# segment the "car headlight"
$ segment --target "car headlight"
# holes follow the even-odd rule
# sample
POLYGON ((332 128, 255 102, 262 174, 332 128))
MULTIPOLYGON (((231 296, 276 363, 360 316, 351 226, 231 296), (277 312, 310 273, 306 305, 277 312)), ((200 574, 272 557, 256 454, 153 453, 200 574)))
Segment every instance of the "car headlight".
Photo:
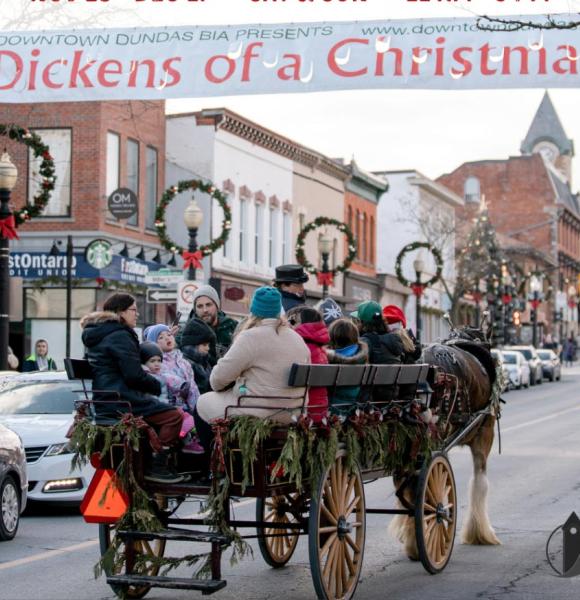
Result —
POLYGON ((45 455, 46 456, 54 456, 58 455, 69 454, 73 452, 69 442, 63 442, 65 443, 54 444, 49 447, 45 455))

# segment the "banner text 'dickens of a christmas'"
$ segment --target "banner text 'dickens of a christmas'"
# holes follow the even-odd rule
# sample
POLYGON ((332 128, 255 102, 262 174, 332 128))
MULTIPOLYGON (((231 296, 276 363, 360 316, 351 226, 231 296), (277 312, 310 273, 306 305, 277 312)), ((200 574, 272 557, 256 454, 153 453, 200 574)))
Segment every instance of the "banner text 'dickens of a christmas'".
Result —
MULTIPOLYGON (((226 95, 310 92, 333 90, 406 88, 425 89, 550 88, 578 86, 578 59, 580 55, 580 38, 575 30, 536 30, 527 28, 507 32, 504 24, 492 24, 496 31, 480 30, 475 18, 447 19, 287 24, 216 27, 179 27, 0 33, 0 102, 34 102, 131 99, 156 99, 226 95)), ((541 22, 545 17, 529 16, 520 19, 541 22)), ((552 16, 564 24, 571 16, 552 16)))

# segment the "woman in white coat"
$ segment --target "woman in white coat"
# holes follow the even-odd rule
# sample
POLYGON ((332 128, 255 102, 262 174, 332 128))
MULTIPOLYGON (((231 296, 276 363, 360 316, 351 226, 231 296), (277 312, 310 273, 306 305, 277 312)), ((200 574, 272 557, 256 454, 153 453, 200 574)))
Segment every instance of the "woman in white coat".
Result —
POLYGON ((278 290, 272 287, 261 287, 254 292, 250 307, 250 316, 240 326, 232 345, 224 357, 220 359, 212 371, 210 381, 213 391, 202 395, 198 400, 194 417, 202 445, 209 451, 212 437, 211 424, 212 420, 234 415, 251 415, 271 418, 280 423, 289 423, 293 414, 298 414, 303 402, 305 389, 288 387, 288 377, 292 363, 310 363, 310 353, 302 338, 294 332, 281 315, 282 309, 281 296, 278 290), (260 398, 242 398, 245 396, 259 396, 260 398), (281 399, 267 397, 287 397, 281 399))

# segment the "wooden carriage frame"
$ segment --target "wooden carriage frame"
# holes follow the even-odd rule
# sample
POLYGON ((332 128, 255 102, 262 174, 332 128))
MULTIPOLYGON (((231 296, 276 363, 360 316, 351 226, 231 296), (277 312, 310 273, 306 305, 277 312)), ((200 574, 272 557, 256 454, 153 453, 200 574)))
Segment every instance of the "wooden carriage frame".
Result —
MULTIPOLYGON (((457 523, 457 496, 453 472, 446 453, 481 423, 488 413, 482 411, 469 416, 460 429, 429 457, 418 457, 416 469, 399 480, 396 493, 401 505, 396 508, 367 508, 363 484, 391 474, 376 468, 347 467, 346 448, 339 447, 334 464, 327 468, 313 490, 307 481, 301 491, 283 477, 271 478, 271 470, 286 439, 287 428, 277 426, 257 451, 257 457, 252 466, 249 485, 243 487, 235 448, 231 449, 226 466, 231 482, 224 508, 227 525, 235 529, 256 529, 255 534, 241 535, 243 539, 257 539, 260 551, 266 563, 275 569, 283 567, 291 558, 301 535, 307 535, 312 579, 317 596, 322 599, 353 598, 363 565, 367 514, 403 515, 413 518, 419 557, 426 570, 433 574, 442 572, 451 557, 457 523), (256 520, 232 519, 229 502, 232 497, 256 498, 256 520), (415 502, 412 506, 405 498, 404 489, 413 485, 415 502)), ((192 483, 163 484, 148 482, 143 479, 143 456, 136 457, 127 443, 122 450, 135 465, 137 475, 144 490, 158 501, 160 519, 166 529, 160 532, 116 531, 125 547, 125 573, 107 573, 107 582, 116 594, 125 598, 142 598, 153 587, 197 590, 206 595, 222 589, 226 584, 221 575, 221 553, 231 540, 221 534, 187 528, 206 525, 204 518, 180 518, 165 510, 167 499, 207 496, 211 486, 192 483), (211 544, 211 579, 159 577, 159 565, 154 563, 147 569, 135 573, 136 555, 141 554, 162 558, 167 541, 187 541, 211 544)), ((428 407, 432 390, 429 384, 436 375, 428 364, 398 365, 295 365, 290 370, 289 386, 305 388, 301 407, 290 409, 299 413, 305 410, 309 388, 324 386, 331 390, 345 386, 359 386, 367 399, 363 407, 378 404, 372 399, 373 389, 390 390, 387 401, 377 403, 381 406, 409 403, 396 397, 400 385, 413 386, 428 407)), ((85 384, 93 375, 88 361, 66 359, 65 365, 69 379, 81 380, 86 404, 95 405, 85 384)), ((105 553, 111 542, 111 525, 99 523, 100 552, 105 553)), ((252 402, 252 409, 273 407, 256 405, 257 397, 244 396, 252 402)), ((243 403, 228 408, 243 413, 243 403)))

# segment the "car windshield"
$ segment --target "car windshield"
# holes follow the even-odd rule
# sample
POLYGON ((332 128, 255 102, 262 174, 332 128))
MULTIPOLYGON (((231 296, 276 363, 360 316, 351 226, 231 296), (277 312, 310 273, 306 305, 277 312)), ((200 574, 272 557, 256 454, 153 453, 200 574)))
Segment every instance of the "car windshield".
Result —
POLYGON ((0 393, 0 415, 27 414, 71 414, 74 408, 74 401, 82 399, 82 394, 78 392, 79 388, 79 382, 25 382, 15 382, 0 393))
POLYGON ((518 353, 519 352, 528 360, 529 360, 533 359, 533 355, 531 350, 527 349, 518 349, 518 353))
POLYGON ((550 352, 548 351, 538 351, 538 353, 539 357, 543 360, 551 360, 552 357, 550 352))
POLYGON ((517 364, 517 355, 513 354, 504 353, 503 357, 504 359, 504 363, 511 364, 517 364))

